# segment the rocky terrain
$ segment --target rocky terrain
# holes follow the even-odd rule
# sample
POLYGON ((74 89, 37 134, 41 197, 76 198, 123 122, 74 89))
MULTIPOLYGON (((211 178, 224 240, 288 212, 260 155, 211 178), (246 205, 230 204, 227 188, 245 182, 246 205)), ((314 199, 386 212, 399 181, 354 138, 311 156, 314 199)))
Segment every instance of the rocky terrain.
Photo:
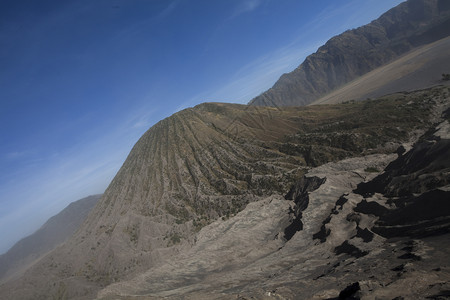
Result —
MULTIPOLYGON (((390 10, 371 23, 356 29, 350 30, 332 38, 315 53, 307 57, 303 63, 292 72, 282 75, 272 88, 252 100, 249 104, 253 105, 276 106, 285 106, 306 105, 322 97, 349 82, 377 68, 392 62, 412 50, 449 36, 450 32, 450 3, 445 0, 409 0, 390 10)), ((427 82, 439 80, 442 72, 447 72, 437 64, 429 78, 419 77, 427 82)), ((410 87, 411 80, 396 82, 395 92, 406 90, 410 87)), ((420 64, 416 63, 413 69, 427 68, 423 73, 430 73, 430 66, 426 64, 420 64)), ((419 85, 414 85, 413 89, 425 88, 424 83, 420 83, 420 80, 412 80, 419 85)), ((439 60, 444 63, 449 61, 445 59, 439 60)), ((385 83, 390 84, 395 78, 385 83)), ((367 92, 367 88, 360 93, 367 92)), ((356 99, 352 97, 345 100, 356 99)), ((386 93, 374 95, 380 96, 386 93)))
POLYGON ((309 170, 285 196, 273 195, 248 205, 244 210, 228 220, 219 220, 203 228, 196 237, 196 244, 187 251, 131 280, 111 285, 97 294, 100 299, 329 299, 443 299, 450 296, 450 259, 446 253, 450 243, 450 135, 449 112, 448 108, 439 124, 422 136, 414 145, 407 143, 399 147, 397 152, 392 154, 375 154, 332 162, 309 170))
POLYGON ((33 264, 46 254, 70 238, 80 226, 96 203, 100 199, 101 195, 94 195, 79 200, 72 203, 59 213, 48 220, 41 228, 31 235, 24 238, 15 244, 9 251, 4 254, 0 255, 0 282, 5 282, 10 279, 20 276, 29 266, 33 264))
MULTIPOLYGON (((78 231, 70 240, 35 264, 19 279, 10 281, 0 287, 0 296, 9 299, 92 299, 99 292, 98 297, 126 297, 137 294, 152 297, 228 298, 243 295, 264 298, 267 292, 275 291, 286 298, 295 298, 297 293, 308 297, 330 289, 330 296, 361 275, 356 275, 341 283, 341 275, 358 271, 344 266, 360 258, 362 262, 374 255, 385 255, 380 245, 391 245, 377 228, 385 223, 375 224, 377 217, 359 212, 361 221, 350 216, 364 196, 352 192, 358 184, 372 178, 396 157, 400 146, 415 140, 441 119, 442 112, 449 106, 449 89, 443 86, 416 92, 390 95, 377 100, 336 105, 284 108, 259 107, 229 104, 207 103, 180 112, 156 124, 138 142, 101 199, 78 231), (361 242, 359 236, 375 235, 369 243, 361 242), (321 274, 334 274, 334 281, 322 279, 321 274), (344 212, 334 218, 341 205, 344 212), (312 283, 326 282, 311 289, 312 283), (299 281, 309 288, 298 288, 299 281)), ((392 268, 396 260, 383 262, 392 268)), ((447 128, 444 122, 440 130, 447 128)))

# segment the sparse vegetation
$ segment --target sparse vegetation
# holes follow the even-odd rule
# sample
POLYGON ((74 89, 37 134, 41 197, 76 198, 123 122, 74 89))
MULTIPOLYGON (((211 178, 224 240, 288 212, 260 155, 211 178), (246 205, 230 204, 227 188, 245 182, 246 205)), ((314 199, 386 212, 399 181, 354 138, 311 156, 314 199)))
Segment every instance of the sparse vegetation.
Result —
POLYGON ((180 233, 176 232, 169 232, 171 233, 166 233, 163 238, 163 240, 168 240, 167 245, 168 247, 171 246, 175 245, 181 242, 182 236, 180 233))
POLYGON ((442 76, 442 80, 447 81, 449 81, 450 79, 450 74, 448 73, 443 73, 442 76))
POLYGON ((56 292, 52 297, 53 300, 64 300, 68 299, 67 294, 67 290, 66 286, 62 281, 61 283, 60 281, 59 286, 56 292))
POLYGON ((139 225, 137 224, 133 224, 135 225, 127 226, 127 227, 123 229, 123 232, 128 234, 131 242, 136 245, 138 243, 139 235, 139 225))
POLYGON ((380 172, 377 168, 373 167, 368 167, 363 171, 370 173, 376 173, 380 172))
POLYGON ((212 221, 211 219, 205 216, 200 216, 202 217, 195 218, 193 221, 193 225, 195 233, 196 232, 200 231, 203 227, 211 223, 212 221))

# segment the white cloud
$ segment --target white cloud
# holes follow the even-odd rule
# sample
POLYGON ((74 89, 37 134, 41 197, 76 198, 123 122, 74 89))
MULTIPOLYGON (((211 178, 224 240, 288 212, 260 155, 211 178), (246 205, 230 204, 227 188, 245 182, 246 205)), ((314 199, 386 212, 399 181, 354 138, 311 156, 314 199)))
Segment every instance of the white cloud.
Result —
POLYGON ((315 51, 324 41, 321 40, 311 43, 306 46, 301 43, 302 38, 298 38, 289 44, 274 50, 260 57, 245 65, 235 72, 224 85, 215 87, 214 89, 203 91, 183 103, 177 108, 175 112, 198 104, 204 102, 229 102, 245 104, 258 95, 270 88, 279 78, 284 73, 293 71, 304 59, 308 55, 315 51))
MULTIPOLYGON (((330 38, 346 30, 363 25, 374 19, 391 6, 403 2, 399 0, 393 1, 396 3, 386 2, 380 7, 380 1, 370 0, 364 2, 353 0, 344 5, 333 4, 326 8, 312 21, 298 28, 298 33, 290 43, 256 59, 238 70, 229 80, 226 84, 214 90, 206 91, 183 103, 182 108, 190 106, 206 101, 211 101, 246 103, 271 87, 283 73, 290 72, 300 65, 307 56, 313 53, 330 38)), ((263 1, 244 1, 236 12, 243 13, 256 9, 263 1)))
POLYGON ((180 1, 172 1, 174 2, 170 2, 168 6, 157 15, 154 19, 156 20, 160 20, 164 19, 170 15, 175 9, 177 6, 179 2, 180 1))
POLYGON ((256 9, 261 5, 263 1, 261 0, 243 0, 245 1, 241 1, 237 7, 235 9, 230 18, 231 19, 237 17, 242 14, 254 11, 256 9))
POLYGON ((257 59, 238 70, 229 83, 212 95, 212 97, 222 99, 228 95, 228 99, 240 103, 246 103, 271 87, 279 78, 283 73, 290 72, 296 68, 304 59, 308 55, 314 51, 318 45, 311 45, 305 46, 293 43, 280 48, 257 59))

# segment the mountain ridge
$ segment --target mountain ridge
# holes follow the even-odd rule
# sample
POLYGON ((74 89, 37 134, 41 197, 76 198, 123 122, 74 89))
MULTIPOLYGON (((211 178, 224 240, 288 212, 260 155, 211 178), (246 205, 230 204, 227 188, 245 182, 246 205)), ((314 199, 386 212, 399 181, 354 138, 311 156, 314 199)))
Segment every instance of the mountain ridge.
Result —
POLYGON ((435 42, 414 49, 392 62, 377 68, 361 76, 334 90, 322 97, 307 105, 325 104, 338 103, 351 100, 357 101, 379 97, 383 95, 394 93, 401 91, 410 91, 427 88, 438 84, 449 85, 450 82, 443 80, 442 74, 450 69, 450 54, 447 50, 450 46, 450 36, 435 42))
POLYGON ((450 7, 446 1, 440 0, 411 0, 402 3, 382 15, 378 19, 356 29, 349 30, 330 39, 313 54, 307 57, 303 63, 292 72, 282 75, 278 81, 267 91, 251 100, 249 105, 278 106, 291 106, 308 104, 350 81, 390 62, 418 46, 430 43, 450 35, 450 7))
POLYGON ((92 195, 71 203, 59 213, 48 220, 34 233, 20 240, 5 253, 0 256, 0 280, 4 282, 19 275, 25 269, 60 244, 70 238, 75 232, 87 216, 102 195, 92 195))

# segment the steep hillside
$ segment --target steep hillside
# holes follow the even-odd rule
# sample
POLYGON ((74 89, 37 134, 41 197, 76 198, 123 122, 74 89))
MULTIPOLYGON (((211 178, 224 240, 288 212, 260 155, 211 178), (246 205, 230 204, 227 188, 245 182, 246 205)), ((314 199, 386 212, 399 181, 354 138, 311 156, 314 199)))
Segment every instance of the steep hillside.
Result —
POLYGON ((68 206, 58 214, 50 218, 41 228, 31 235, 22 239, 18 242, 7 252, 0 256, 0 282, 4 282, 13 277, 17 277, 23 273, 27 268, 38 260, 47 253, 70 238, 84 221, 101 196, 102 195, 93 195, 74 202, 68 206))
MULTIPOLYGON (((298 187, 305 188, 320 177, 321 181, 301 196, 303 203, 301 220, 292 224, 302 222, 302 226, 286 241, 285 228, 298 204, 275 196, 250 204, 241 213, 227 221, 218 221, 201 230, 196 245, 191 249, 173 258, 167 263, 152 269, 133 279, 111 285, 100 292, 98 298, 105 299, 374 299, 446 299, 450 285, 450 259, 445 251, 449 246, 450 229, 449 190, 448 179, 424 192, 422 196, 409 198, 406 205, 379 194, 361 196, 351 190, 365 182, 369 184, 376 173, 371 169, 383 169, 389 161, 394 160, 386 169, 393 170, 393 166, 413 155, 419 149, 414 149, 395 160, 396 155, 372 155, 325 164, 308 172, 298 187)), ((448 155, 433 156, 432 161, 448 160, 448 155)), ((450 150, 446 139, 446 154, 450 150)), ((447 164, 441 171, 449 170, 447 164)))
POLYGON ((449 296, 450 280, 450 259, 446 250, 450 245, 450 124, 448 120, 450 113, 448 107, 440 122, 420 138, 410 150, 400 148, 397 154, 375 154, 328 163, 310 170, 284 197, 274 195, 249 205, 241 212, 227 221, 217 221, 201 230, 193 248, 131 280, 111 285, 98 294, 100 299, 220 299, 444 299, 449 296))
MULTIPOLYGON (((274 106, 291 106, 308 104, 356 78, 392 61, 416 47, 436 41, 450 35, 450 6, 446 0, 409 0, 388 11, 379 18, 367 25, 346 32, 331 39, 313 54, 307 57, 299 67, 290 73, 282 75, 272 88, 252 100, 249 104, 253 105, 274 106)), ((399 86, 396 91, 405 90, 399 86)), ((445 71, 439 71, 438 76, 445 71)))
POLYGON ((373 99, 381 96, 400 91, 410 91, 429 87, 438 84, 450 85, 450 81, 443 79, 442 74, 450 70, 450 37, 417 48, 403 56, 393 62, 373 70, 316 100, 308 105, 339 103, 351 100, 365 100, 369 98, 373 99))
MULTIPOLYGON (((224 246, 209 244, 210 250, 218 247, 227 253, 234 253, 230 245, 250 245, 236 252, 242 265, 262 257, 294 237, 299 229, 319 227, 323 219, 318 217, 308 224, 302 195, 318 186, 319 181, 304 189, 295 185, 309 169, 326 163, 363 155, 389 155, 402 144, 414 139, 435 122, 448 102, 449 92, 445 86, 412 93, 402 93, 377 100, 337 105, 288 108, 278 108, 212 103, 203 104, 180 112, 156 124, 138 141, 102 198, 80 229, 68 242, 51 253, 34 266, 21 278, 0 286, 0 297, 11 299, 28 299, 69 298, 90 299, 102 288, 114 282, 130 279, 149 270, 157 270, 178 255, 207 248, 201 241, 224 239, 224 246), (241 222, 250 222, 256 231, 239 236, 240 225, 236 222, 237 233, 222 237, 203 228, 220 228, 231 231, 234 218, 245 215, 245 208, 253 208, 253 219, 243 218, 241 222), (277 202, 285 196, 292 201, 287 204, 277 202), (279 217, 266 219, 267 214, 277 212, 279 217), (266 207, 267 199, 274 199, 273 207, 266 207), (269 236, 277 236, 277 241, 266 243, 269 236)), ((224 256, 222 252, 212 252, 221 262, 210 267, 226 268, 227 263, 233 263, 233 258, 224 256)), ((381 169, 386 163, 369 160, 358 168, 373 166, 381 169)), ((204 261, 199 268, 207 274, 210 269, 204 261)), ((291 250, 302 251, 301 242, 291 250)))
POLYGON ((402 147, 394 154, 375 154, 328 163, 310 170, 284 197, 274 195, 250 204, 241 212, 227 221, 217 221, 199 231, 196 244, 189 250, 133 279, 110 285, 97 295, 101 299, 367 299, 445 299, 449 296, 450 280, 450 260, 447 250, 450 245, 450 145, 449 100, 448 95, 444 115, 409 151, 402 147))

